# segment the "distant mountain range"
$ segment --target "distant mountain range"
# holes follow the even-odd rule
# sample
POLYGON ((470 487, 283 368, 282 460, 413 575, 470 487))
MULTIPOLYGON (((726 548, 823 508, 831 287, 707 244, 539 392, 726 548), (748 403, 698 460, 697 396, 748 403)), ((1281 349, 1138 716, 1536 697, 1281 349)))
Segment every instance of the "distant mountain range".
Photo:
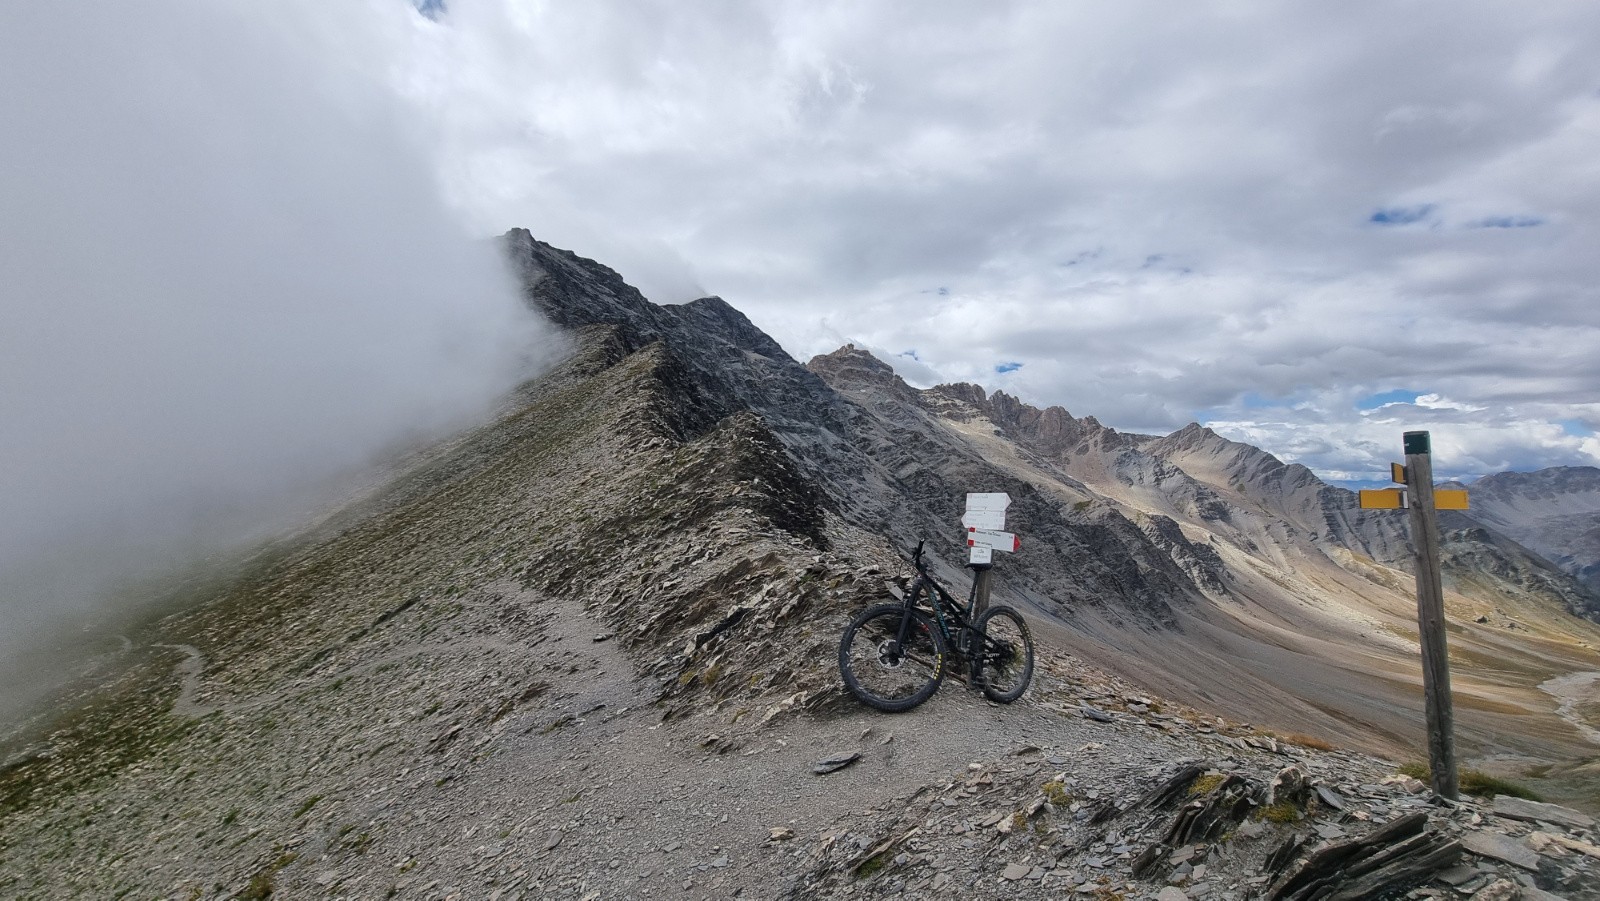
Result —
MULTIPOLYGON (((1354 493, 1194 423, 1166 436, 1134 434, 968 383, 913 389, 870 353, 849 345, 801 364, 720 297, 655 306, 611 269, 513 230, 501 240, 528 303, 565 332, 565 356, 513 394, 494 421, 420 454, 382 491, 292 544, 263 550, 143 629, 129 629, 104 682, 12 729, 0 752, 0 850, 0 895, 177 894, 173 867, 208 885, 326 887, 330 864, 395 877, 410 859, 459 881, 499 853, 457 850, 535 831, 544 853, 583 854, 554 830, 641 774, 652 785, 624 795, 630 822, 659 786, 640 758, 590 769, 591 754, 622 747, 731 762, 745 787, 793 773, 785 741, 844 741, 840 718, 860 709, 842 689, 835 656, 844 622, 906 583, 906 552, 925 537, 935 572, 961 591, 970 583, 961 514, 967 492, 1007 492, 1020 551, 998 557, 993 598, 1028 614, 1051 686, 1003 712, 1019 730, 1050 730, 1088 704, 1122 704, 1152 715, 1129 727, 1177 756, 1224 737, 1228 754, 1280 749, 1270 734, 1415 760, 1424 741, 1412 558, 1404 513, 1360 510, 1354 493), (1107 698, 1097 668, 1199 712, 1178 724, 1140 695, 1107 698), (558 768, 571 784, 531 812, 525 803, 558 768), (132 848, 136 865, 105 867, 83 848, 132 848), (509 820, 472 838, 493 807, 509 820), (477 801, 451 801, 459 781, 475 787, 477 801)), ((1472 510, 1442 516, 1447 622, 1459 749, 1465 763, 1534 782, 1548 796, 1600 807, 1596 712, 1582 694, 1600 668, 1600 588, 1595 585, 1600 474, 1589 468, 1491 476, 1472 486, 1472 510)), ((894 734, 910 715, 872 722, 874 760, 914 759, 938 743, 894 734)), ((750 796, 679 784, 719 816, 750 796)))
POLYGON ((1593 467, 1555 467, 1528 473, 1506 472, 1487 476, 1471 484, 1471 518, 1505 534, 1538 553, 1592 588, 1600 590, 1600 469, 1593 467))

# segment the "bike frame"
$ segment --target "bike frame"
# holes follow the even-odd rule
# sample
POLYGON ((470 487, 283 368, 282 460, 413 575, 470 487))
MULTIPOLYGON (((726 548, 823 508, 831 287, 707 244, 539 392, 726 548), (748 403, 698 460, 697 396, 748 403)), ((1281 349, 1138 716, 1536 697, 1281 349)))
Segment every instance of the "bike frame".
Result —
MULTIPOLYGON (((921 560, 925 541, 919 541, 912 558, 913 565, 930 592, 929 606, 948 648, 957 656, 968 660, 970 668, 976 669, 978 655, 970 653, 970 640, 975 636, 982 638, 975 626, 977 597, 977 583, 975 578, 964 608, 928 571, 921 560), (954 632, 946 619, 947 615, 954 624, 954 632)), ((901 646, 905 646, 912 619, 909 615, 903 618, 898 639, 901 646)), ((907 592, 905 604, 908 611, 916 607, 917 591, 907 592)))

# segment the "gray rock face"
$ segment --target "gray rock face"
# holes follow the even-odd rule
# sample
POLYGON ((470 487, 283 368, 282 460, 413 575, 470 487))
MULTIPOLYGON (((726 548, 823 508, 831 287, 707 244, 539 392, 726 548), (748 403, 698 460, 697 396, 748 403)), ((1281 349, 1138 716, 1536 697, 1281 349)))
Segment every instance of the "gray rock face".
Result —
POLYGON ((1530 473, 1505 472, 1487 476, 1471 484, 1471 517, 1492 527, 1538 553, 1592 588, 1600 589, 1600 469, 1593 467, 1554 467, 1530 473))
POLYGON ((1184 569, 1126 518, 1114 513, 1098 522, 1084 523, 1065 518, 1035 487, 989 464, 974 450, 952 441, 914 391, 867 352, 847 348, 802 367, 721 298, 705 298, 677 306, 653 306, 609 268, 537 241, 523 230, 512 230, 504 242, 531 305, 565 328, 612 327, 627 352, 660 341, 681 377, 679 397, 668 399, 688 412, 681 430, 686 438, 743 409, 757 414, 790 454, 799 470, 824 490, 824 506, 857 526, 887 534, 903 548, 926 536, 954 582, 962 578, 952 570, 966 556, 957 536, 961 499, 970 490, 1006 491, 1016 498, 1012 516, 1045 542, 1013 575, 1049 611, 1068 618, 1077 604, 1113 609, 1117 615, 1154 624, 1171 624, 1170 604, 1200 593, 1184 569))
POLYGON ((1508 591, 1532 594, 1552 599, 1573 615, 1600 622, 1600 590, 1569 575, 1555 563, 1533 552, 1502 534, 1481 525, 1459 512, 1441 515, 1441 559, 1447 586, 1458 587, 1475 580, 1491 580, 1508 591))
POLYGON ((1214 474, 1210 481, 1212 489, 1225 498, 1231 492, 1287 526, 1291 537, 1310 543, 1337 546, 1387 564, 1408 560, 1411 551, 1403 518, 1361 511, 1355 493, 1324 483, 1303 465, 1285 464, 1259 448, 1224 438, 1193 422, 1180 431, 1148 443, 1144 450, 1188 472, 1214 474))

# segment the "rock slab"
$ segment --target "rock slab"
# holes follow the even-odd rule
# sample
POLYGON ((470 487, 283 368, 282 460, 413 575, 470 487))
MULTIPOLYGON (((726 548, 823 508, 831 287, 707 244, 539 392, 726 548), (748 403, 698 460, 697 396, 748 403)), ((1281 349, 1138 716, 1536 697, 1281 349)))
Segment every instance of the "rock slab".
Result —
POLYGON ((1480 856, 1487 857, 1515 865, 1531 871, 1536 871, 1538 867, 1539 855, 1523 845, 1505 836, 1494 833, 1480 832, 1468 832, 1461 837, 1461 844, 1467 850, 1480 856))
POLYGON ((1569 827, 1586 829, 1594 827, 1595 821, 1592 816, 1558 805, 1531 801, 1505 795, 1497 795, 1493 801, 1493 812, 1499 816, 1526 821, 1541 821, 1569 827))

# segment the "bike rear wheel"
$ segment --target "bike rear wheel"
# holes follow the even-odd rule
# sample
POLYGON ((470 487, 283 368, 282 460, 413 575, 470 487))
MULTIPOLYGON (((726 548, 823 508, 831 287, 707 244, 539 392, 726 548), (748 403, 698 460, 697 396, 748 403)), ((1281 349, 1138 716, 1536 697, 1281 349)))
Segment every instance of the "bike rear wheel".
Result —
POLYGON ((871 707, 887 712, 902 712, 921 704, 936 692, 944 676, 946 650, 943 638, 925 615, 902 604, 882 604, 863 610, 846 628, 839 646, 839 666, 844 682, 853 695, 871 707), (905 640, 900 639, 903 623, 905 640))
POLYGON ((1020 613, 1010 607, 1002 605, 990 608, 980 616, 977 623, 975 641, 979 646, 974 661, 974 671, 980 688, 987 697, 999 703, 1012 703, 1025 692, 1030 682, 1034 664, 1034 650, 1030 632, 1020 613))

